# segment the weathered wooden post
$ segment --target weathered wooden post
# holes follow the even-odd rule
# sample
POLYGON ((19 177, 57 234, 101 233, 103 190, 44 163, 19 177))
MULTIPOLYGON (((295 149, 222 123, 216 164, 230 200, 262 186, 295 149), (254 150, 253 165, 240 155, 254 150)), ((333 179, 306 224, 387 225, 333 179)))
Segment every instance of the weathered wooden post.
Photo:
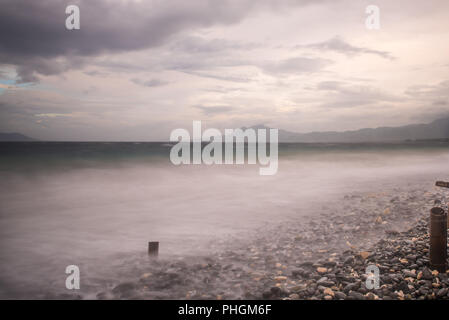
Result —
POLYGON ((158 256, 159 248, 159 242, 149 242, 148 245, 148 255, 153 257, 157 257, 158 256))
MULTIPOLYGON (((447 230, 449 226, 449 222, 447 218, 447 213, 443 208, 437 207, 433 207, 430 212, 430 247, 429 256, 430 264, 431 268, 438 270, 440 272, 445 272, 447 267, 447 230)), ((436 186, 449 188, 449 182, 437 181, 436 186)))
POLYGON ((429 253, 430 263, 431 268, 439 271, 440 272, 446 272, 447 246, 447 214, 442 208, 438 207, 431 208, 430 217, 430 249, 429 253))
POLYGON ((436 184, 436 186, 449 188, 449 182, 439 181, 437 181, 436 184))

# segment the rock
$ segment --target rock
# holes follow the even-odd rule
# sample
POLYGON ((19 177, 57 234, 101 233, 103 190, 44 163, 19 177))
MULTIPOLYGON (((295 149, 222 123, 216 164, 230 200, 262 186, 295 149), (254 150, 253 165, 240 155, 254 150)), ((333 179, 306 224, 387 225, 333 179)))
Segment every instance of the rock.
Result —
POLYGON ((263 292, 262 297, 264 299, 268 299, 272 297, 272 295, 271 291, 272 290, 263 292))
POLYGON ((449 288, 443 288, 439 290, 436 295, 440 298, 446 296, 448 294, 449 288))
POLYGON ((349 292, 357 289, 358 285, 355 283, 349 283, 349 284, 345 286, 343 290, 345 293, 349 293, 349 292))
POLYGON ((325 287, 320 285, 317 287, 318 291, 323 291, 327 288, 325 287))
POLYGON ((424 295, 424 296, 428 294, 429 292, 430 291, 426 288, 423 287, 418 290, 420 295, 424 295))
POLYGON ((317 282, 317 284, 320 284, 327 281, 329 279, 326 277, 321 277, 317 282))
POLYGON ((334 294, 333 290, 329 288, 325 288, 323 292, 325 295, 328 295, 333 297, 334 295, 334 294))
POLYGON ((290 294, 289 298, 293 300, 297 300, 301 297, 297 294, 290 294))
POLYGON ((423 267, 422 274, 422 278, 426 280, 429 280, 433 279, 433 275, 431 271, 426 267, 424 269, 423 267))
POLYGON ((329 281, 322 282, 321 285, 326 287, 330 287, 335 286, 335 282, 328 280, 329 281))
POLYGON ((360 257, 361 255, 362 259, 366 259, 370 256, 370 252, 366 251, 362 251, 361 253, 360 251, 360 257))
POLYGON ((113 288, 112 292, 115 294, 119 294, 128 293, 128 292, 133 290, 136 288, 136 284, 130 282, 127 282, 120 284, 113 288))
POLYGON ((331 300, 334 298, 332 296, 328 295, 324 296, 324 299, 327 300, 331 300))
POLYGON ((355 249, 357 248, 348 241, 346 241, 346 243, 351 249, 355 249))
POLYGON ((378 300, 379 298, 378 296, 371 292, 368 293, 364 296, 369 300, 378 300))
POLYGON ((278 282, 285 281, 287 280, 287 277, 285 276, 278 276, 274 277, 274 280, 278 282))
POLYGON ((282 293, 282 289, 276 286, 272 287, 270 289, 271 296, 276 297, 280 297, 281 293, 282 293))
POLYGON ((101 292, 96 295, 97 299, 102 300, 107 300, 114 299, 114 295, 110 292, 108 291, 106 292, 101 292))
POLYGON ((313 263, 309 261, 307 261, 300 264, 301 267, 311 268, 313 265, 313 263))
POLYGON ((299 269, 292 270, 292 276, 296 278, 303 276, 305 272, 304 269, 299 268, 299 269))
POLYGON ((342 292, 337 291, 337 292, 334 293, 334 298, 341 300, 342 300, 346 299, 347 295, 342 292))
POLYGON ((385 230, 385 232, 387 235, 396 236, 394 235, 399 235, 399 232, 397 230, 391 229, 389 230, 385 230))
POLYGON ((398 290, 402 291, 406 293, 410 291, 410 290, 407 283, 405 282, 401 282, 395 286, 395 289, 398 290))
POLYGON ((305 270, 302 275, 302 277, 307 278, 311 276, 311 272, 305 270))
POLYGON ((390 200, 391 203, 399 201, 401 199, 397 196, 396 196, 391 199, 390 200))
POLYGON ((402 271, 404 275, 404 277, 406 277, 415 278, 416 274, 407 269, 403 269, 402 271))
POLYGON ((354 262, 354 258, 353 256, 349 256, 346 258, 345 259, 343 263, 344 265, 348 265, 353 263, 354 262))
POLYGON ((323 274, 327 272, 327 268, 323 267, 319 267, 316 269, 318 273, 323 274))
POLYGON ((355 291, 351 291, 349 294, 349 296, 351 299, 358 300, 365 300, 365 296, 364 295, 360 293, 355 291))
POLYGON ((333 267, 337 265, 337 262, 333 261, 325 261, 323 265, 327 267, 333 267))

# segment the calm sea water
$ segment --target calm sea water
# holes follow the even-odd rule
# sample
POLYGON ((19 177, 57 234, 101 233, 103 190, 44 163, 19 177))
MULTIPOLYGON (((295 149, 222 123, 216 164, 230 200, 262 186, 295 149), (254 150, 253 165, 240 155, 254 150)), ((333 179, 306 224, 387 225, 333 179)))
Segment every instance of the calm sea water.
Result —
POLYGON ((19 296, 24 292, 36 291, 51 286, 64 286, 65 267, 71 264, 80 265, 98 278, 111 271, 110 266, 116 264, 122 254, 140 254, 145 252, 148 240, 161 241, 161 255, 167 257, 178 255, 207 254, 211 249, 210 243, 230 237, 247 237, 259 227, 297 219, 315 213, 314 209, 318 203, 336 201, 346 193, 364 190, 378 191, 393 187, 404 187, 416 185, 432 186, 435 180, 449 179, 449 142, 431 142, 392 144, 279 144, 279 172, 273 176, 259 176, 259 165, 193 165, 173 166, 169 160, 170 145, 163 143, 99 143, 30 142, 26 143, 0 143, 0 297, 7 298, 19 296))
MULTIPOLYGON (((129 163, 141 163, 146 165, 161 164, 171 164, 169 160, 170 150, 174 143, 158 142, 0 142, 0 170, 4 172, 15 170, 50 170, 82 168, 111 166, 129 163)), ((385 152, 395 154, 402 153, 407 154, 411 152, 422 153, 437 153, 449 149, 449 141, 424 141, 420 142, 388 143, 350 143, 346 144, 330 143, 313 144, 309 143, 279 143, 279 158, 298 157, 306 158, 319 154, 324 157, 331 157, 335 155, 364 153, 370 154, 375 158, 385 152)), ((247 152, 247 145, 244 151, 247 152)))

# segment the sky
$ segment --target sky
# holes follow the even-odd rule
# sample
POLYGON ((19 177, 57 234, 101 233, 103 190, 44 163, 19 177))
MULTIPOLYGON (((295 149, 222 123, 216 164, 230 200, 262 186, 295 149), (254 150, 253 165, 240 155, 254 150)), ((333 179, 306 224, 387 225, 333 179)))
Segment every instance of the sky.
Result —
POLYGON ((425 123, 449 115, 449 0, 410 1, 396 0, 169 0, 66 0, 0 0, 0 132, 18 132, 42 140, 147 141, 168 140, 171 131, 177 128, 192 130, 192 121, 201 120, 204 127, 223 129, 263 124, 267 126, 296 132, 353 130, 366 127, 399 126, 414 123, 425 123), (80 8, 80 30, 67 30, 65 7, 75 4, 80 8), (369 30, 365 25, 367 5, 376 5, 380 11, 380 30, 369 30))

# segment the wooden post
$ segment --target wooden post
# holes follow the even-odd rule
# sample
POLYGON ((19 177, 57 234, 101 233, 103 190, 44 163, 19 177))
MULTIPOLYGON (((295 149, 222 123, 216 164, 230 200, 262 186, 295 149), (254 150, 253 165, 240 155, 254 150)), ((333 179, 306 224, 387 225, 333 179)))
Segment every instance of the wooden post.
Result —
POLYGON ((157 257, 158 256, 159 248, 159 242, 149 242, 148 245, 148 255, 151 256, 157 257))
POLYGON ((430 217, 430 248, 429 255, 430 265, 432 269, 436 269, 440 272, 445 272, 447 267, 446 263, 447 255, 447 213, 443 209, 438 207, 431 208, 430 217))
POLYGON ((449 182, 439 181, 437 181, 436 184, 436 186, 442 187, 449 188, 449 182))

